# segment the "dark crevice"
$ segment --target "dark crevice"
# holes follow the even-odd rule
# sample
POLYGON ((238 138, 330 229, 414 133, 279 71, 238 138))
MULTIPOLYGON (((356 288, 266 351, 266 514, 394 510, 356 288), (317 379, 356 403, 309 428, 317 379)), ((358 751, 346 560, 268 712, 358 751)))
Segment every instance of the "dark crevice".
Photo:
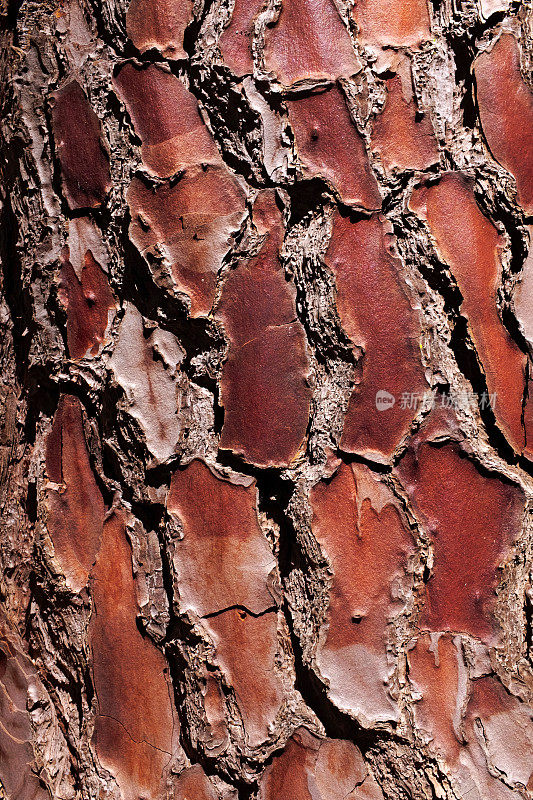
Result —
POLYGON ((215 140, 226 163, 252 186, 262 188, 273 185, 264 167, 262 156, 263 137, 261 133, 262 127, 262 120, 259 112, 251 108, 243 91, 235 82, 227 68, 210 65, 193 63, 189 67, 188 74, 191 91, 202 104, 208 116, 214 135, 215 140))
POLYGON ((501 318, 504 326, 515 343, 523 353, 529 356, 532 354, 532 347, 523 334, 520 328, 519 322, 508 305, 504 305, 501 310, 501 318))
POLYGON ((231 450, 219 449, 217 455, 217 462, 222 466, 229 467, 236 472, 253 478, 258 481, 268 482, 271 481, 276 481, 279 489, 282 485, 291 486, 291 482, 280 477, 279 473, 282 468, 278 467, 261 467, 249 462, 231 450))
POLYGON ((195 58, 198 39, 205 20, 214 3, 214 0, 204 0, 201 13, 198 18, 191 21, 185 30, 183 46, 190 59, 195 58))
POLYGON ((37 485, 35 481, 30 481, 28 485, 25 508, 28 519, 31 524, 35 524, 38 516, 38 508, 37 485))
MULTIPOLYGON (((415 269, 419 271, 430 287, 442 297, 450 325, 450 348, 455 357, 458 368, 470 384, 477 399, 479 412, 492 445, 502 459, 510 465, 517 465, 533 476, 533 465, 527 458, 515 452, 498 426, 494 412, 490 404, 483 401, 490 395, 485 374, 471 339, 467 320, 460 311, 463 300, 462 294, 447 266, 439 261, 436 254, 421 251, 415 261, 409 253, 404 253, 405 260, 410 261, 415 269)), ((407 229, 415 233, 422 223, 404 217, 402 221, 407 229)), ((393 219, 393 226, 399 242, 406 237, 406 230, 400 227, 397 221, 393 219)), ((416 242, 415 235, 412 240, 416 242)))
POLYGON ((446 31, 445 37, 454 56, 456 85, 462 87, 463 95, 460 106, 463 112, 463 123, 466 128, 475 129, 478 119, 478 112, 475 91, 475 77, 472 66, 478 51, 477 45, 485 33, 499 24, 507 16, 505 11, 496 11, 485 21, 479 18, 471 20, 467 28, 461 27, 458 31, 452 30, 446 31))
POLYGON ((343 462, 348 464, 353 463, 361 464, 366 466, 371 470, 379 474, 390 474, 394 467, 390 464, 378 461, 357 453, 350 453, 339 448, 338 447, 336 454, 343 462))
POLYGON ((312 216, 326 203, 331 200, 331 189, 325 180, 321 178, 312 178, 307 180, 302 180, 289 184, 284 187, 288 194, 290 199, 290 212, 288 224, 288 228, 298 225, 307 217, 312 216))
MULTIPOLYGON (((288 626, 293 653, 296 678, 295 685, 307 706, 312 709, 324 727, 326 736, 332 739, 346 739, 352 741, 367 759, 373 761, 381 754, 384 758, 388 748, 395 746, 402 748, 412 757, 411 747, 406 739, 384 725, 367 729, 347 713, 339 709, 329 698, 327 689, 304 658, 303 647, 294 623, 290 599, 285 591, 282 609, 288 626)), ((278 523, 280 533, 278 562, 282 581, 287 585, 294 569, 304 576, 310 576, 317 566, 302 549, 297 532, 288 512, 288 506, 293 494, 286 481, 280 488, 275 478, 266 482, 258 481, 260 503, 258 507, 278 523)), ((379 781, 386 798, 408 800, 413 796, 402 775, 398 773, 393 795, 389 793, 385 782, 379 781)), ((437 775, 444 786, 447 782, 435 760, 429 758, 424 766, 417 761, 414 768, 437 775)), ((303 606, 313 609, 313 595, 311 590, 303 606)), ((394 771, 394 759, 387 763, 388 771, 394 771)), ((354 619, 354 625, 359 621, 354 619)))
POLYGON ((205 614, 200 619, 210 619, 221 615, 230 611, 240 611, 245 616, 249 616, 255 618, 259 618, 267 614, 277 612, 278 608, 277 606, 270 606, 258 612, 255 612, 245 606, 238 604, 234 604, 222 609, 205 614))
POLYGON ((12 32, 14 36, 13 43, 16 45, 18 41, 18 16, 24 0, 7 0, 2 9, 2 13, 0 16, 0 32, 8 31, 12 32))
MULTIPOLYGON (((294 487, 291 481, 284 480, 277 474, 273 473, 268 476, 263 475, 258 481, 259 510, 263 512, 277 524, 280 532, 278 561, 281 579, 286 582, 294 568, 310 575, 318 564, 308 562, 308 557, 300 547, 298 534, 288 512, 289 505, 294 495, 294 487)), ((367 731, 348 715, 337 709, 327 696, 326 689, 311 669, 304 663, 301 643, 294 627, 290 603, 285 593, 282 607, 290 632, 295 662, 296 676, 296 687, 308 705, 316 713, 326 730, 326 734, 332 738, 348 738, 359 744, 360 737, 364 740, 368 734, 368 744, 374 741, 374 734, 367 731)), ((309 609, 312 609, 312 596, 309 595, 309 609)))
MULTIPOLYGON (((527 242, 523 227, 522 214, 517 212, 506 196, 498 192, 494 201, 489 203, 487 196, 484 192, 476 191, 476 199, 479 206, 487 218, 495 225, 499 222, 503 227, 509 239, 509 272, 513 275, 518 275, 522 272, 528 253, 527 242)), ((533 356, 533 348, 522 333, 519 323, 511 308, 512 297, 508 293, 505 283, 498 289, 502 299, 500 315, 502 323, 517 346, 528 356, 533 356)))
POLYGON ((190 375, 192 380, 218 396, 218 388, 215 376, 193 368, 191 363, 197 356, 216 349, 218 361, 222 359, 226 344, 214 321, 205 317, 191 318, 184 303, 171 296, 164 290, 158 287, 152 276, 147 263, 130 240, 128 235, 129 215, 125 215, 122 240, 124 251, 124 272, 120 291, 123 301, 130 301, 143 316, 156 322, 160 327, 176 336, 185 352, 185 357, 180 366, 183 372, 190 375))
POLYGON ((38 326, 34 319, 34 312, 31 292, 24 280, 25 269, 17 246, 20 236, 19 224, 10 197, 15 194, 15 188, 19 179, 17 168, 24 158, 24 143, 15 137, 9 145, 0 139, 1 151, 0 174, 3 187, 1 193, 2 205, 0 221, 0 262, 3 274, 3 295, 10 311, 12 326, 13 345, 17 355, 15 365, 18 381, 22 387, 26 386, 30 361, 29 355, 32 342, 38 326))
POLYGON ((474 96, 474 78, 472 69, 472 65, 476 52, 471 37, 450 35, 448 38, 449 45, 454 55, 456 84, 463 88, 463 96, 460 104, 463 114, 463 123, 466 128, 474 128, 477 120, 476 107, 474 96))
POLYGON ((522 270, 524 261, 527 255, 528 249, 525 236, 521 229, 523 222, 523 216, 502 192, 498 191, 494 201, 489 202, 489 198, 485 192, 474 186, 476 200, 483 213, 494 224, 500 222, 509 238, 510 244, 510 263, 509 268, 512 274, 519 274, 522 270))

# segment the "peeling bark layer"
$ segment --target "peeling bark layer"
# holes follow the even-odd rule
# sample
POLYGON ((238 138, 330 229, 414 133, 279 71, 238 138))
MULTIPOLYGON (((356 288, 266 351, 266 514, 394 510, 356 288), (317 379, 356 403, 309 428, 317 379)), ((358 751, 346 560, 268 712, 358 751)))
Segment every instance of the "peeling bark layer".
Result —
POLYGON ((1 3, 0 294, 0 797, 25 800, 522 800, 533 799, 533 264, 532 11, 529 1, 369 0, 60 0, 1 3))

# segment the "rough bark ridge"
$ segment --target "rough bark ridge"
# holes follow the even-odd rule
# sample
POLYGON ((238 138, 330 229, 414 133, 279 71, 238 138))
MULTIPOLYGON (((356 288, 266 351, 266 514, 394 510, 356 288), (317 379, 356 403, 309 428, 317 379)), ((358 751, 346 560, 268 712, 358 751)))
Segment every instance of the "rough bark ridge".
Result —
POLYGON ((287 800, 507 800, 533 797, 533 603, 532 586, 533 417, 530 396, 533 332, 533 259, 528 254, 533 212, 533 96, 529 82, 532 41, 531 4, 501 0, 355 0, 24 0, 2 0, 1 309, 0 543, 0 781, 6 798, 169 798, 287 800))

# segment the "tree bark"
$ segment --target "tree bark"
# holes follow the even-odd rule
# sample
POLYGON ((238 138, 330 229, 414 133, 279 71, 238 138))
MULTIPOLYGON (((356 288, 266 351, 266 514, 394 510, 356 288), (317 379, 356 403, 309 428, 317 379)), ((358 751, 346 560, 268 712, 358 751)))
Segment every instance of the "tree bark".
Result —
POLYGON ((532 549, 533 427, 530 388, 533 329, 533 260, 529 252, 533 207, 532 17, 530 3, 492 0, 381 2, 370 0, 79 0, 3 0, 1 62, 1 209, 0 560, 0 795, 11 799, 90 798, 221 800, 508 800, 533 797, 532 549))

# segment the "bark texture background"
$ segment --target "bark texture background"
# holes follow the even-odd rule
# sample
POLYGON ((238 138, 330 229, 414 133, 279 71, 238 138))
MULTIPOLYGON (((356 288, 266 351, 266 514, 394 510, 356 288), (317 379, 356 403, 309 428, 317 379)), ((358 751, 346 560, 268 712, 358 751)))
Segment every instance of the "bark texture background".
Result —
POLYGON ((3 0, 1 61, 1 206, 0 644, 0 795, 15 800, 90 798, 221 800, 508 800, 533 797, 532 555, 533 429, 530 389, 533 330, 533 260, 529 253, 533 206, 532 17, 530 3, 484 0, 282 0, 3 0))

